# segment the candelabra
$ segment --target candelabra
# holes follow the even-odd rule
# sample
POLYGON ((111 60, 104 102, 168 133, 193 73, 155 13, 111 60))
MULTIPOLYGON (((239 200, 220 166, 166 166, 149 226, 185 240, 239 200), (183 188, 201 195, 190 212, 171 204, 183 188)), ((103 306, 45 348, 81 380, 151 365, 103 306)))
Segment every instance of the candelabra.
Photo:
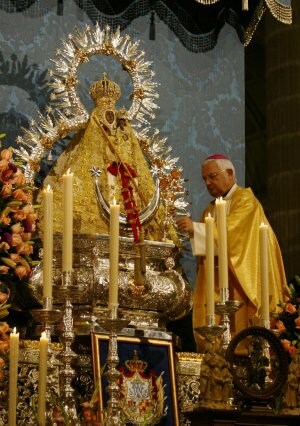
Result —
POLYGON ((222 325, 216 325, 214 321, 214 315, 210 315, 206 317, 207 325, 199 327, 196 327, 195 330, 198 334, 204 337, 205 339, 214 344, 217 338, 221 336, 225 331, 225 327, 222 325))
POLYGON ((64 271, 62 275, 62 286, 54 286, 55 295, 57 300, 64 300, 64 312, 62 320, 63 324, 63 330, 60 338, 63 348, 57 357, 61 361, 60 376, 60 396, 64 411, 64 415, 67 417, 69 426, 79 426, 80 424, 77 414, 76 403, 74 395, 75 392, 72 386, 72 381, 76 375, 75 371, 72 367, 72 363, 77 356, 71 347, 74 341, 75 335, 73 331, 73 307, 70 299, 75 296, 79 296, 83 291, 78 287, 73 285, 72 272, 66 272, 64 271))
POLYGON ((229 300, 229 288, 220 288, 220 301, 215 303, 215 308, 217 313, 221 315, 220 325, 224 327, 224 332, 222 336, 222 346, 224 350, 226 350, 231 340, 230 321, 230 316, 235 313, 236 313, 238 309, 242 306, 243 302, 236 300, 229 300))
POLYGON ((109 343, 107 361, 108 370, 104 374, 108 381, 108 385, 106 389, 109 396, 107 407, 104 414, 104 426, 119 426, 123 425, 119 400, 120 397, 119 392, 119 381, 121 373, 117 369, 119 362, 117 337, 121 330, 125 328, 129 323, 127 319, 118 318, 118 304, 111 304, 109 307, 109 316, 98 321, 99 325, 105 329, 109 334, 109 343))

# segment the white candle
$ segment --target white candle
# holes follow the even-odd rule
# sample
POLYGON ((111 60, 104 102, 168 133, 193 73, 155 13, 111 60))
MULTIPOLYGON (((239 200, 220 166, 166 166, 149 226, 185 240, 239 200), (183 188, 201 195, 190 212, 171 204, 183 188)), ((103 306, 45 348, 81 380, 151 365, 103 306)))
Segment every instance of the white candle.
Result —
POLYGON ((218 238, 218 258, 219 280, 219 285, 220 289, 228 289, 228 266, 227 243, 227 234, 226 211, 226 201, 221 197, 216 199, 217 220, 218 238))
POLYGON ((8 422, 9 426, 16 426, 17 402, 18 389, 17 385, 18 371, 19 347, 19 333, 16 333, 16 328, 14 328, 13 332, 10 333, 10 338, 9 361, 9 390, 8 413, 8 422))
MULTIPOLYGON (((205 270, 206 278, 206 316, 215 316, 215 302, 214 297, 215 299, 214 282, 214 223, 214 219, 209 213, 205 220, 206 244, 206 266, 205 270)), ((209 322, 210 324, 206 324, 211 326, 211 320, 209 322)))
POLYGON ((62 260, 62 268, 63 272, 72 272, 73 250, 73 173, 70 173, 70 169, 63 176, 63 237, 62 260))
POLYGON ((46 422, 46 405, 47 371, 47 356, 49 339, 46 337, 46 333, 42 332, 39 344, 39 370, 38 393, 38 398, 37 413, 38 425, 44 426, 46 422))
POLYGON ((268 264, 268 225, 262 223, 259 227, 260 256, 260 266, 261 288, 261 319, 264 321, 269 321, 270 317, 269 310, 269 287, 268 264))
POLYGON ((118 286, 119 264, 119 222, 120 206, 116 204, 112 204, 110 207, 110 251, 109 256, 110 262, 109 285, 109 306, 115 306, 118 302, 118 286))
POLYGON ((43 298, 52 298, 52 288, 53 266, 53 191, 49 185, 43 191, 43 207, 44 211, 43 226, 43 298))

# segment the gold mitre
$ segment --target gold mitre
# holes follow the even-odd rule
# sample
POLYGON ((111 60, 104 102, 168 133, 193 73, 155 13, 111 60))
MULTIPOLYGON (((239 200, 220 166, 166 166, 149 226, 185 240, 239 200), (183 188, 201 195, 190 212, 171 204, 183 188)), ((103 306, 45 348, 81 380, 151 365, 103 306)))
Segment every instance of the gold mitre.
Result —
POLYGON ((109 101, 109 103, 113 103, 117 101, 121 95, 121 91, 119 85, 112 81, 107 78, 106 73, 103 73, 103 77, 102 80, 97 81, 93 83, 90 87, 90 94, 96 105, 101 104, 105 101, 109 101))

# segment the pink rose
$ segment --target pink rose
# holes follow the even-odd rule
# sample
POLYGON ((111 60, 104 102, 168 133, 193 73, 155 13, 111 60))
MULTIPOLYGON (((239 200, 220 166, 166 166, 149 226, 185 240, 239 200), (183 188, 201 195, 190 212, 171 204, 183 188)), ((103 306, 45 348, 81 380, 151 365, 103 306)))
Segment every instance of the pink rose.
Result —
POLYGON ((295 305, 291 304, 293 303, 287 302, 285 305, 285 311, 291 314, 295 313, 296 312, 296 308, 295 305))

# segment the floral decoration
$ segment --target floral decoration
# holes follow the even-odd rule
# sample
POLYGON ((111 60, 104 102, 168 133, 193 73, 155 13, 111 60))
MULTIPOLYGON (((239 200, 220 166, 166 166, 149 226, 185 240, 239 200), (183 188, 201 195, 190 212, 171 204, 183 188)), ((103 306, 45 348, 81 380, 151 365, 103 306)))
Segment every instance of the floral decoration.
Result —
POLYGON ((32 240, 32 233, 35 231, 37 218, 36 207, 32 205, 33 192, 31 187, 26 184, 25 177, 21 168, 21 164, 13 161, 13 151, 10 147, 9 149, 3 149, 0 153, 0 319, 7 315, 7 309, 11 306, 4 302, 9 301, 13 307, 19 303, 15 301, 18 295, 20 301, 20 293, 24 293, 24 287, 28 286, 29 279, 32 273, 32 268, 38 263, 38 259, 34 260, 34 244, 32 240))
POLYGON ((0 321, 0 381, 3 379, 4 375, 4 369, 6 362, 7 354, 9 350, 9 327, 7 323, 1 323, 0 321))
POLYGON ((272 328, 276 331, 278 335, 281 340, 284 347, 290 356, 294 356, 297 350, 300 349, 300 278, 297 274, 288 285, 290 290, 290 299, 286 302, 279 302, 278 306, 282 309, 280 313, 272 320, 272 328))

